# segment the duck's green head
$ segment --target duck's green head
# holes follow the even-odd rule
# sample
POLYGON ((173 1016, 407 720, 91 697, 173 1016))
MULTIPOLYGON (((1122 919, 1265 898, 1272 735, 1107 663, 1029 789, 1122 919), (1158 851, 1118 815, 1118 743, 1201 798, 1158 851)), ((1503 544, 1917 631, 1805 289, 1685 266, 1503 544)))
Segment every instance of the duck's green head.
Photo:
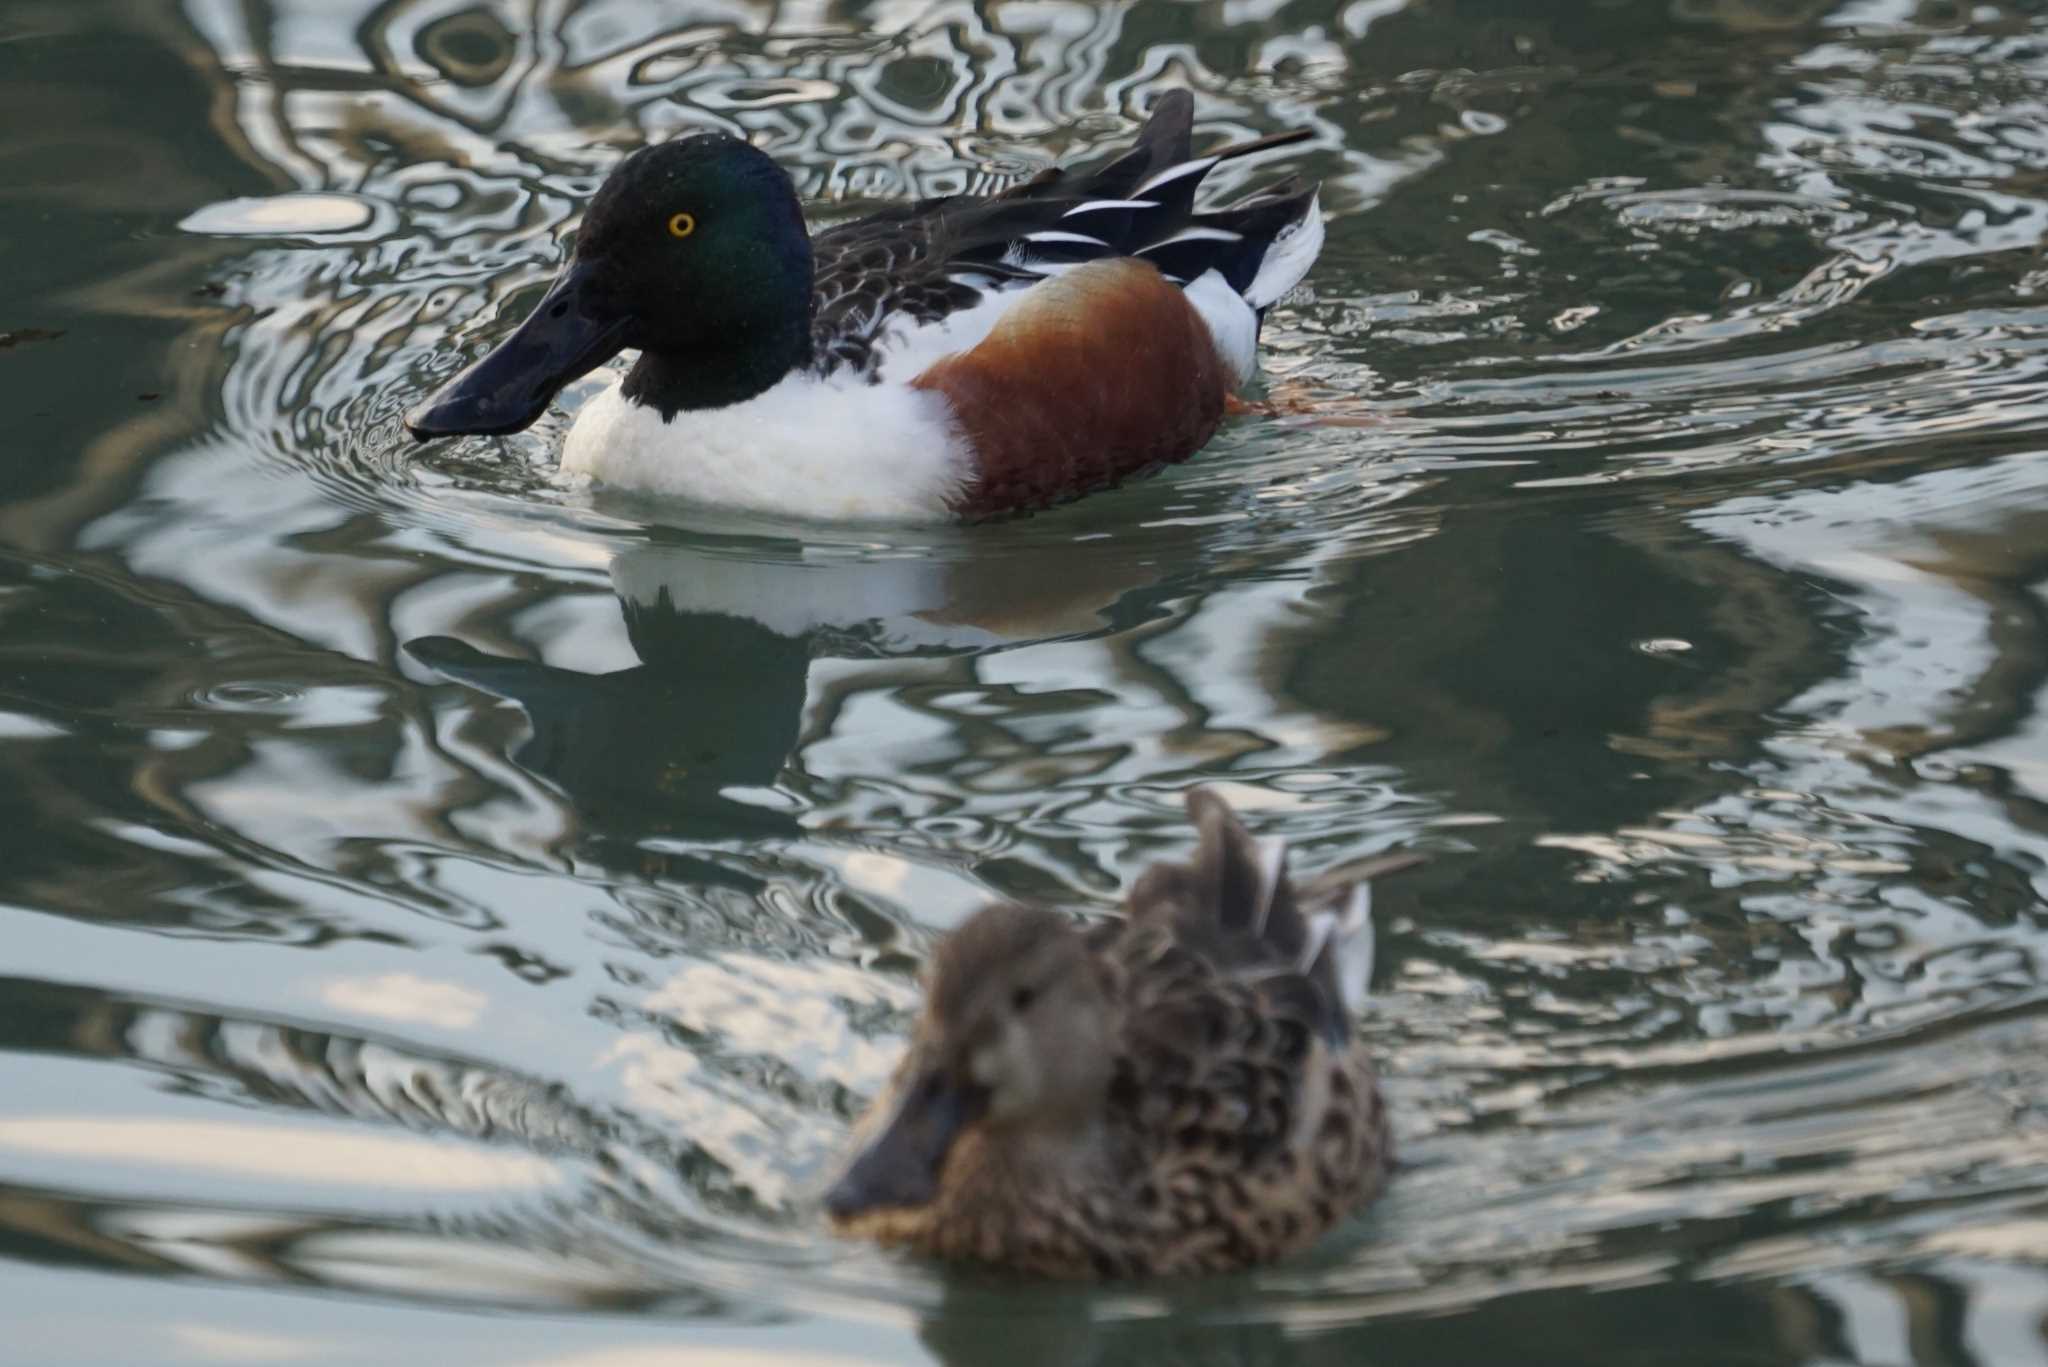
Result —
POLYGON ((572 256, 537 308, 507 339, 407 415, 407 426, 419 440, 458 434, 511 432, 531 425, 562 388, 626 348, 643 354, 626 383, 629 396, 664 411, 724 406, 759 394, 808 358, 812 289, 811 245, 791 179, 767 155, 735 137, 708 133, 640 150, 615 167, 588 207, 572 256))

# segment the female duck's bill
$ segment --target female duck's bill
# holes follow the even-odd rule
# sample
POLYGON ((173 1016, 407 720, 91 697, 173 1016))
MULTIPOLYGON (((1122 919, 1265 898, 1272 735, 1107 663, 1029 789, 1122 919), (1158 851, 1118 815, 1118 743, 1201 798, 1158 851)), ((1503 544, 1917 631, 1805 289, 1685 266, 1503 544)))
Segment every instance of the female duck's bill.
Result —
POLYGON ((961 1085, 935 1072, 905 1095, 874 1142, 863 1150, 826 1195, 826 1210, 834 1220, 849 1221, 868 1211, 927 1206, 938 1196, 939 1176, 958 1135, 986 1112, 989 1090, 972 1084, 961 1085))

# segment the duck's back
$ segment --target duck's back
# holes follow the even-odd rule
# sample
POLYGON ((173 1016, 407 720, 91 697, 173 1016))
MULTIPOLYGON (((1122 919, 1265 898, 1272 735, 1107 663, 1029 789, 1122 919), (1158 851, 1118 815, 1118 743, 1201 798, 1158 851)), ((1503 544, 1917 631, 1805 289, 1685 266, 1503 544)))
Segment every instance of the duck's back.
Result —
POLYGON ((1337 966, 1336 929, 1303 912, 1281 866, 1281 847, 1253 841, 1219 797, 1200 790, 1189 801, 1203 838, 1193 865, 1157 865, 1133 888, 1130 919, 1096 931, 1104 960, 1118 976, 1126 1011, 1111 1099, 1113 1168, 1135 1225, 1124 1242, 1135 1271, 1161 1273, 1225 1270, 1283 1257, 1311 1242, 1378 1193, 1392 1156, 1384 1108, 1367 1054, 1353 1039, 1337 966))
POLYGON ((1197 155, 1192 150, 1193 99, 1184 89, 1161 95, 1131 147, 1096 167, 1049 169, 992 197, 949 196, 917 201, 823 230, 814 237, 813 354, 817 374, 898 382, 913 380, 935 361, 975 347, 1029 290, 1047 280, 1091 262, 1133 261, 1152 267, 1184 297, 1214 335, 1235 385, 1250 374, 1259 315, 1304 275, 1320 247, 1323 229, 1315 213, 1315 190, 1291 179, 1267 186, 1231 208, 1198 212, 1193 203, 1204 174, 1223 161, 1301 140, 1307 131, 1295 130, 1197 155))

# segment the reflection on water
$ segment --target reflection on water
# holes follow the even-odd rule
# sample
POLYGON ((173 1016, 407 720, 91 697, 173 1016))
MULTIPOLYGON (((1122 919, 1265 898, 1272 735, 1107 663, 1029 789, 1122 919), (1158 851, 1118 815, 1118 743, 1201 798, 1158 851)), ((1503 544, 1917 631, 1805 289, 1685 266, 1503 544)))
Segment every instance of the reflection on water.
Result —
POLYGON ((1888 0, 1553 6, 1535 17, 1465 0, 1158 4, 636 3, 632 0, 27 0, 0 10, 0 194, 26 275, 0 362, 25 459, 0 478, 0 751, 9 837, 0 866, 0 1249, 44 1361, 1177 1362, 1538 1361, 2021 1363, 2048 1361, 2048 1137, 2043 554, 2048 23, 2025 7, 1888 0), (700 126, 745 133, 789 166, 821 219, 908 195, 983 190, 1122 141, 1153 91, 1193 87, 1205 139, 1305 126, 1332 220, 1323 264, 1266 325, 1277 418, 1239 421, 1195 463, 1047 516, 983 529, 817 529, 634 501, 556 479, 562 410, 530 433, 414 455, 397 415, 536 295, 604 168, 642 142, 700 126), (1179 794, 1211 780, 1310 867, 1410 845, 1437 858, 1384 896, 1378 1041, 1409 1167, 1374 1214, 1303 1262, 1217 1283, 1077 1293, 946 1274, 824 1238, 812 1199, 901 1038, 930 939, 992 895, 1046 898, 1105 915, 1137 869, 1186 848, 1179 794))

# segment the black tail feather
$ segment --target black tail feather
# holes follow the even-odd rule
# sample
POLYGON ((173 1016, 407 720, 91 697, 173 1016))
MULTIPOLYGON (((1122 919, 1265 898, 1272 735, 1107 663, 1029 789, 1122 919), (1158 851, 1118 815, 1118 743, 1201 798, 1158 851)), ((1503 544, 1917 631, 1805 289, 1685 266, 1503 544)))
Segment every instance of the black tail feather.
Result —
POLYGON ((1276 237, 1286 226, 1301 219, 1310 209, 1320 187, 1313 185, 1303 188, 1299 177, 1290 176, 1233 207, 1196 216, 1197 223, 1210 224, 1239 233, 1243 241, 1217 255, 1210 263, 1239 294, 1249 289, 1276 237))
POLYGON ((1140 256, 1176 282, 1186 283, 1215 268, 1240 292, 1252 284, 1276 234, 1301 216, 1313 191, 1293 177, 1274 183, 1227 208, 1197 214, 1193 204, 1204 177, 1217 163, 1300 142, 1312 135, 1308 129, 1290 129, 1196 154, 1192 152, 1193 96, 1182 88, 1159 95, 1132 145, 1099 166, 1042 173, 979 204, 964 204, 951 215, 945 256, 954 267, 977 271, 992 279, 1036 278, 1073 264, 1122 256, 1140 256))
POLYGON ((1305 141, 1313 137, 1313 130, 1306 128, 1293 128, 1237 143, 1218 146, 1200 154, 1206 157, 1214 157, 1219 162, 1305 141))
POLYGON ((1148 177, 1169 166, 1190 159, 1192 142, 1193 98, 1186 89, 1170 89, 1155 101, 1132 147, 1099 169, 1079 177, 1090 198, 1120 198, 1128 195, 1148 177))

